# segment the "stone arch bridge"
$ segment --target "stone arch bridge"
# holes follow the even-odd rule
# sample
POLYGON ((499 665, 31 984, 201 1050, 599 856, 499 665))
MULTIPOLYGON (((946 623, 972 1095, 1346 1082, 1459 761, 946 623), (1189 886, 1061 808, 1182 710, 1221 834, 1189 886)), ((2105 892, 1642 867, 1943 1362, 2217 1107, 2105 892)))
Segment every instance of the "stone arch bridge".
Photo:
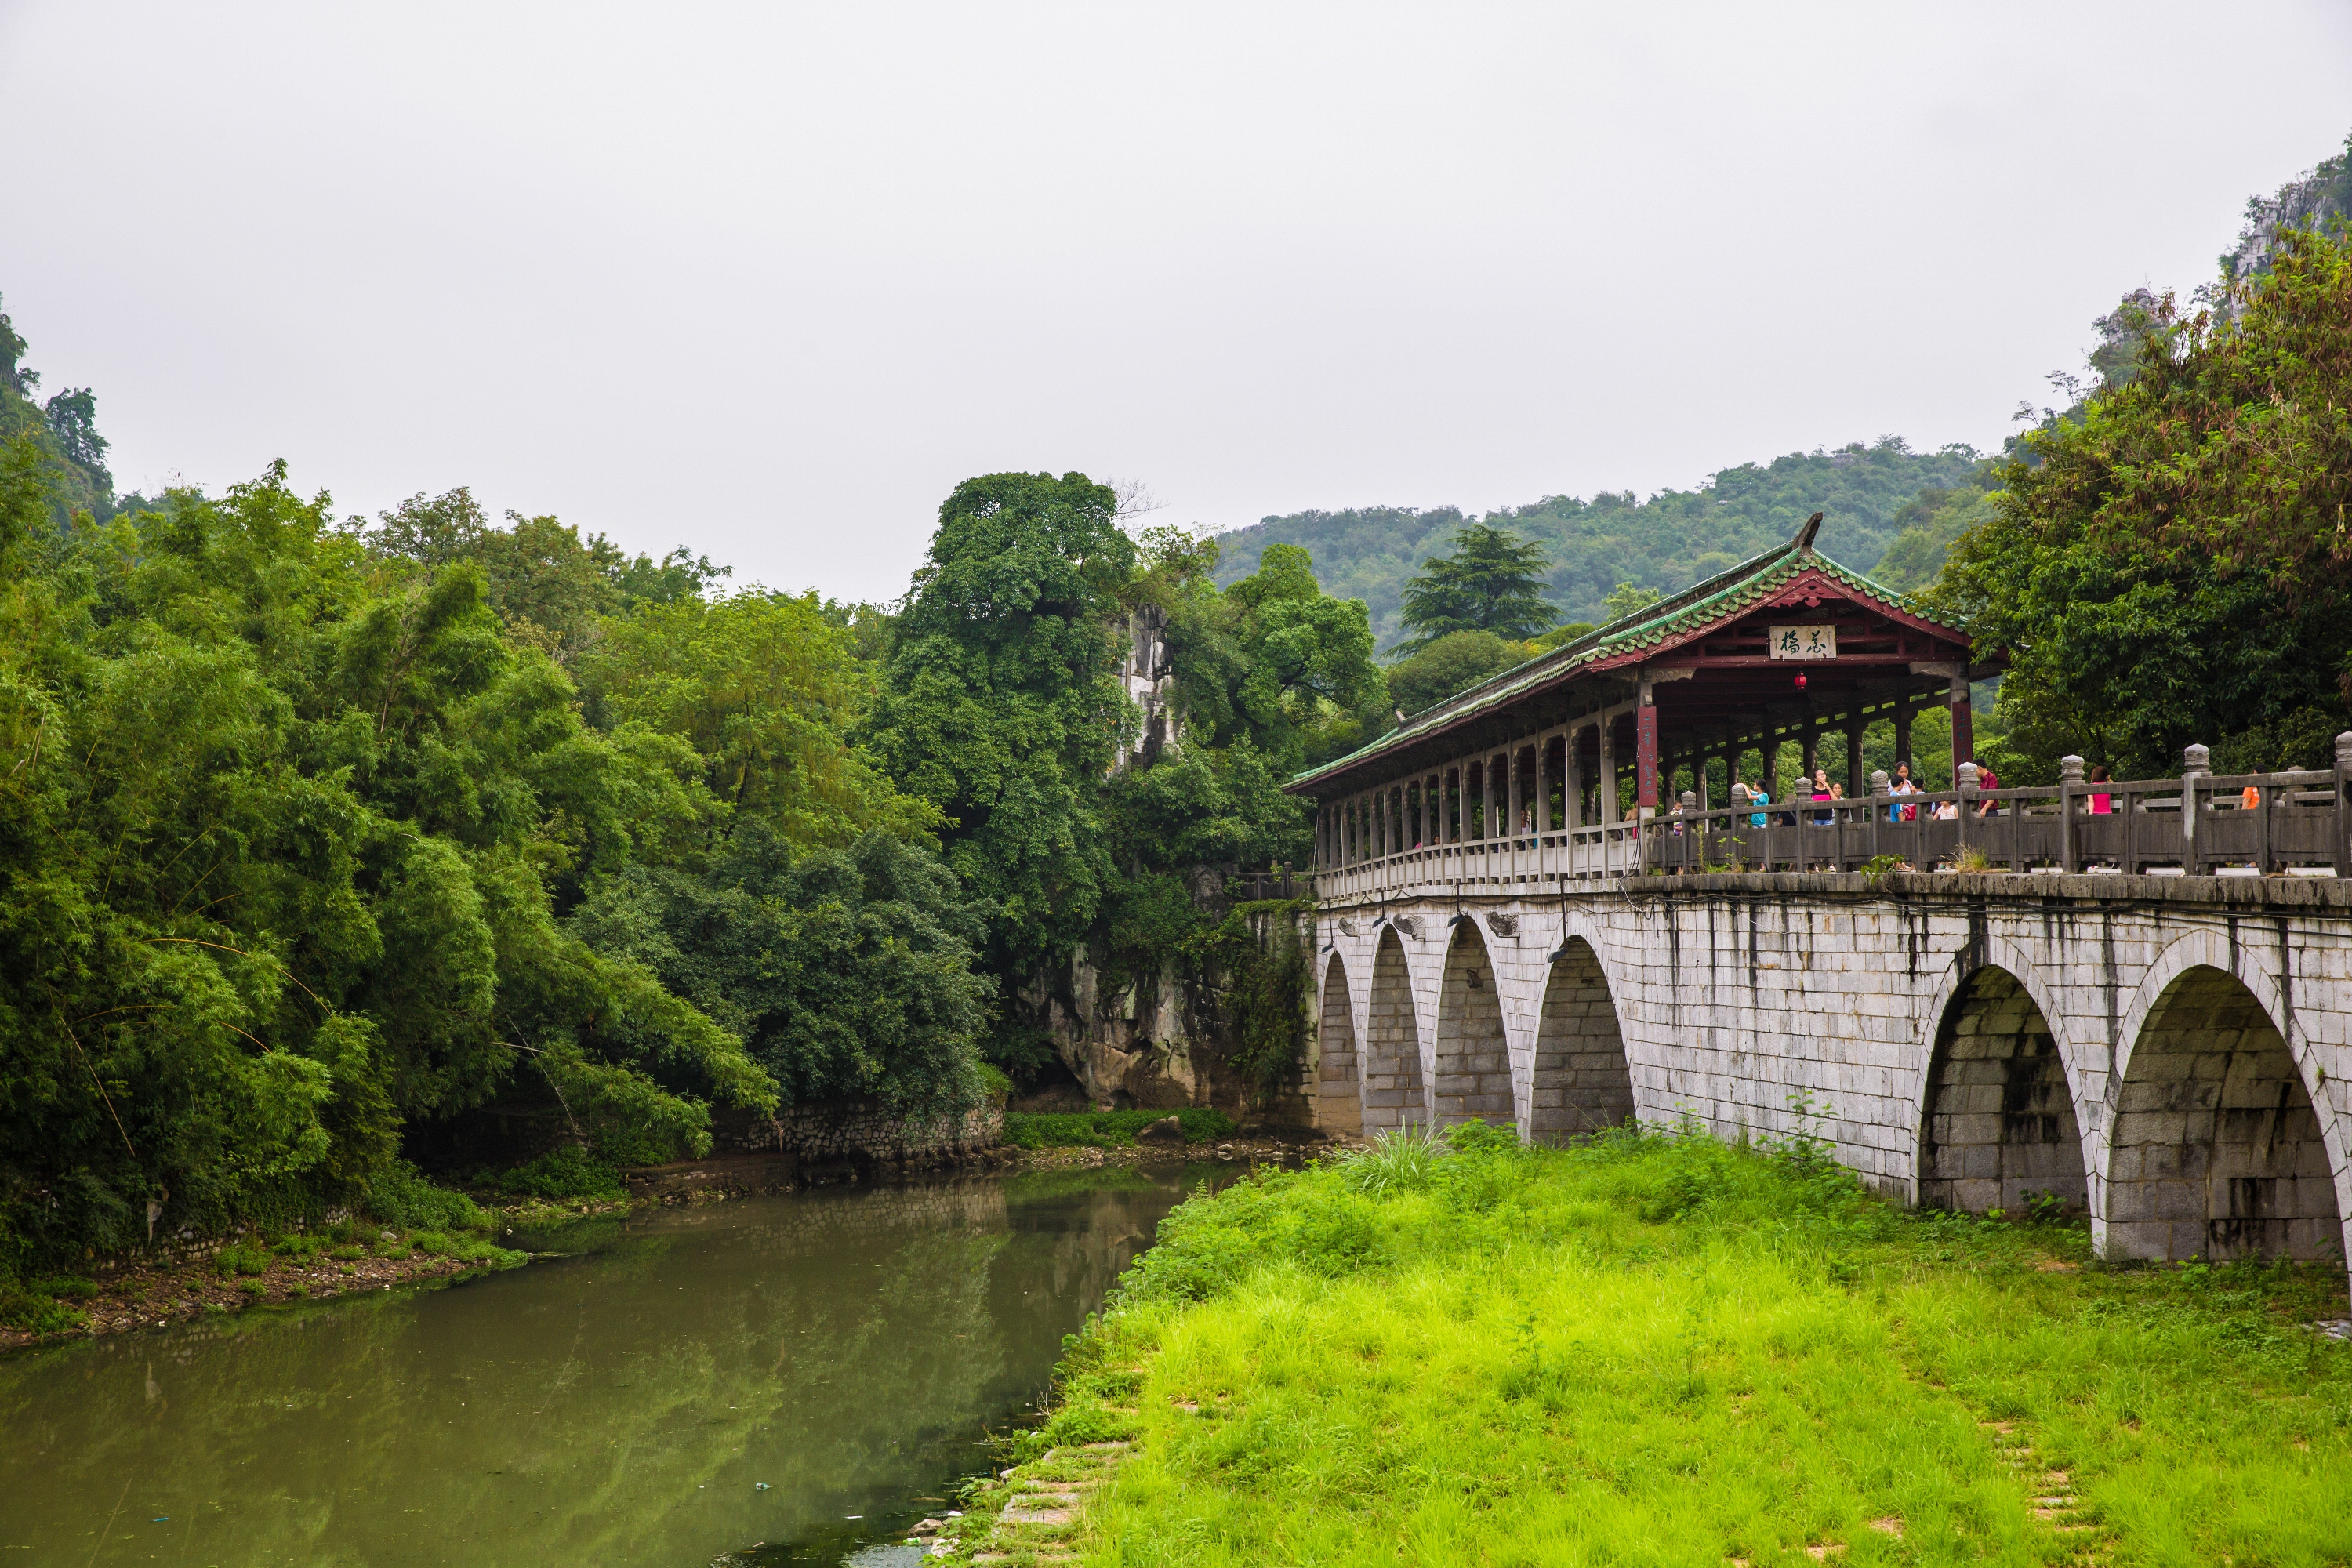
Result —
POLYGON ((1787 544, 1490 679, 1285 786, 1316 805, 1317 1109, 1328 1125, 1360 1130, 1485 1117, 1541 1138, 1689 1112, 1724 1137, 1790 1131, 1806 1106, 1823 1116, 1842 1160, 1903 1200, 1981 1210, 2051 1197, 2088 1209, 2098 1246, 2111 1257, 2340 1256, 2352 1197, 2346 1142, 2352 1125, 2352 733, 2338 738, 2333 769, 2217 777, 2204 746, 2187 748, 2178 777, 2114 782, 2066 757, 2056 784, 2021 788, 1987 777, 1970 755, 1969 688, 1999 667, 1973 663, 1969 633, 1818 552, 1818 513, 1787 544), (1947 709, 1949 760, 1913 754, 1911 720, 1947 709), (1898 767, 1863 772, 1869 748, 1890 747, 1898 767))
POLYGON ((2045 1194, 2088 1211, 2096 1247, 2107 1257, 2341 1256, 2351 1203, 2352 887, 2332 879, 2147 876, 1771 874, 1632 877, 1604 886, 1337 903, 1318 912, 1314 1083, 1318 1121, 1349 1132, 1483 1118, 1543 1141, 1623 1121, 1695 1116, 1719 1136, 1781 1134, 1803 1125, 1834 1138, 1839 1159, 1902 1201, 1969 1209, 2021 1208, 2045 1194))

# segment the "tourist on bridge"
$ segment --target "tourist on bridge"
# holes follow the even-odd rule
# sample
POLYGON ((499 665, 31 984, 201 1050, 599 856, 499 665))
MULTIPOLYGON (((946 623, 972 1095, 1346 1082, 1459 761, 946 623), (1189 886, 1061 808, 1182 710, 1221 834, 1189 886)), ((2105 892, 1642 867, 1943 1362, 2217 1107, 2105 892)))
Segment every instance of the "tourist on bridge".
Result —
POLYGON ((1812 818, 1814 825, 1826 826, 1833 822, 1833 813, 1826 807, 1836 798, 1824 768, 1817 767, 1813 772, 1811 799, 1822 808, 1817 810, 1812 818))
MULTIPOLYGON (((2091 795, 2089 807, 2090 813, 2104 815, 2112 813, 2112 797, 2110 793, 2103 791, 2091 795)), ((2095 784, 2105 784, 2111 782, 2108 767, 2103 763, 2093 766, 2089 782, 2095 784)))
MULTIPOLYGON (((1907 762, 1898 762, 1895 782, 1890 785, 1889 795, 1898 796, 1911 795, 1919 793, 1911 776, 1910 767, 1907 762)), ((1888 819, 1890 823, 1897 823, 1916 821, 1916 804, 1902 804, 1890 806, 1888 819)))
MULTIPOLYGON (((1770 797, 1759 783, 1756 785, 1748 788, 1748 794, 1750 804, 1759 807, 1770 805, 1770 797)), ((1756 828, 1769 826, 1767 815, 1759 811, 1751 816, 1750 825, 1756 828)))

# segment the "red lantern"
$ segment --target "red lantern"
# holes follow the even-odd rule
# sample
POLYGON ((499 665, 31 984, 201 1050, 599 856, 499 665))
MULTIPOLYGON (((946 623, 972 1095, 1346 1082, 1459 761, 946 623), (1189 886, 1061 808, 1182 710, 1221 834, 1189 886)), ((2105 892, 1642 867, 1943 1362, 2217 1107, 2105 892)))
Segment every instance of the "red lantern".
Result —
POLYGON ((1803 673, 1798 673, 1793 679, 1796 690, 1801 691, 1806 689, 1807 678, 1803 673))

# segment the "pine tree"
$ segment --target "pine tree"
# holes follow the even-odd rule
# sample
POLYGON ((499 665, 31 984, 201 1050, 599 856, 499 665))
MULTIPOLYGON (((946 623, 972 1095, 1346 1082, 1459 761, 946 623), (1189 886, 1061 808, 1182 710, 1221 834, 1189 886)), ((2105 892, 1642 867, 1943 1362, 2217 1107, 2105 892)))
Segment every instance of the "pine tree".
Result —
POLYGON ((1510 531, 1483 524, 1468 524, 1452 535, 1453 555, 1430 558, 1404 588, 1402 621, 1408 634, 1391 651, 1409 655, 1452 633, 1471 630, 1489 631, 1508 639, 1525 640, 1543 631, 1558 619, 1557 612, 1543 597, 1541 575, 1548 564, 1541 548, 1510 531))

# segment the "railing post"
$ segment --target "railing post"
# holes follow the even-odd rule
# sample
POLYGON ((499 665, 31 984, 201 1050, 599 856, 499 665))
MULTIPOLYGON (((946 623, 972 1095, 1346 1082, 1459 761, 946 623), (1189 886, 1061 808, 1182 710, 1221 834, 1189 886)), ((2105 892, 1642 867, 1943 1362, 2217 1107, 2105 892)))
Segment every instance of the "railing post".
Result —
POLYGON ((1960 795, 1955 857, 1969 844, 1969 826, 1974 816, 1979 793, 1979 772, 1977 764, 1971 761, 1963 763, 1957 769, 1956 786, 1960 795))
POLYGON ((2198 779, 2210 773, 2210 749, 2204 745, 2193 743, 2184 748, 2181 805, 2183 820, 2183 874, 2193 876, 2205 874, 2198 843, 2198 779))
POLYGON ((2335 804, 2336 827, 2332 848, 2334 868, 2339 878, 2352 877, 2352 731, 2338 734, 2335 742, 2335 804))
POLYGON ((2058 802, 2060 820, 2060 858, 2062 871, 2072 874, 2080 870, 2074 803, 2084 781, 2084 759, 2078 755, 2070 754, 2061 758, 2058 802))
POLYGON ((1747 842, 1751 826, 1748 807, 1751 797, 1744 783, 1735 779, 1728 787, 1729 802, 1736 814, 1731 820, 1727 838, 1738 846, 1736 860, 1741 869, 1745 870, 1747 842))
POLYGON ((1686 875, 1691 870, 1693 857, 1693 840, 1699 827, 1697 817, 1697 798, 1695 791, 1684 791, 1681 795, 1679 805, 1679 815, 1683 830, 1683 847, 1682 851, 1683 869, 1686 875))
POLYGON ((1888 774, 1884 769, 1872 771, 1870 779, 1872 802, 1871 817, 1872 827, 1870 841, 1873 859, 1882 858, 1882 829, 1891 808, 1891 796, 1888 774))

